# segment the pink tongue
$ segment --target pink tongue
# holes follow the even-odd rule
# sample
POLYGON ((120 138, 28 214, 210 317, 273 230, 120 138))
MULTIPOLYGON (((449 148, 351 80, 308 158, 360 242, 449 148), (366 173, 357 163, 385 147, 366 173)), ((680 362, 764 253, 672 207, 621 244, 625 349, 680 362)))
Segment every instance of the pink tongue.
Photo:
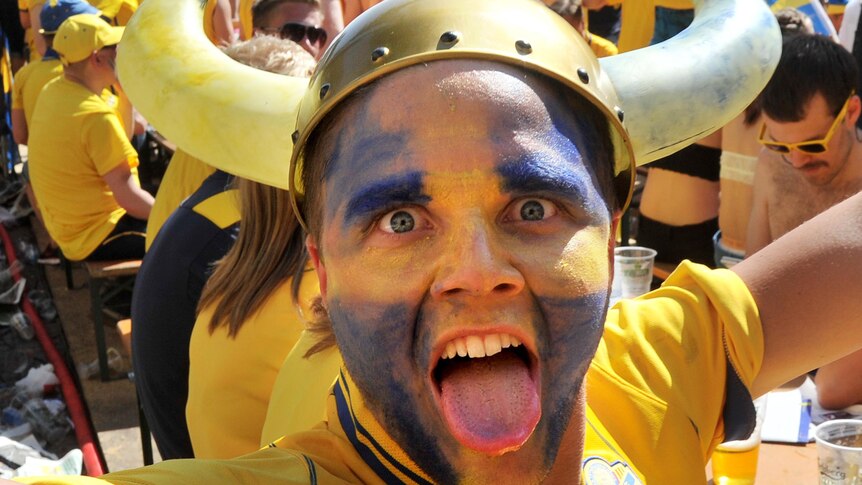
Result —
POLYGON ((486 454, 497 455, 519 448, 531 435, 541 416, 538 392, 528 367, 514 351, 506 350, 491 357, 472 359, 458 359, 452 362, 444 362, 440 378, 441 398, 444 417, 452 433, 463 445, 486 454))

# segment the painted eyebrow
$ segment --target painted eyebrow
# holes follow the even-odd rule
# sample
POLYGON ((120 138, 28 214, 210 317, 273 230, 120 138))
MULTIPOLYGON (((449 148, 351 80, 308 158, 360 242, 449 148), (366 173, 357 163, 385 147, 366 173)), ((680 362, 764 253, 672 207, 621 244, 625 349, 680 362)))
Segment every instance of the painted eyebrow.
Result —
POLYGON ((350 198, 346 207, 344 219, 347 226, 361 219, 367 217, 395 204, 427 204, 432 198, 423 192, 423 185, 424 171, 413 171, 390 177, 380 181, 376 181, 360 189, 355 195, 350 198))
POLYGON ((546 156, 531 154, 505 163, 496 170, 503 181, 503 191, 510 193, 543 192, 557 193, 580 200, 584 200, 590 191, 589 182, 585 178, 586 174, 572 169, 557 161, 549 161, 546 156))

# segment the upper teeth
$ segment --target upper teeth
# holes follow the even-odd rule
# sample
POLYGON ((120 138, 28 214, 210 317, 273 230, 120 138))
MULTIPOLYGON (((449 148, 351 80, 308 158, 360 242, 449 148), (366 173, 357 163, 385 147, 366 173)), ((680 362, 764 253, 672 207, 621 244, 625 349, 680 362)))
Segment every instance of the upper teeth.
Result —
POLYGON ((483 336, 470 336, 457 338, 447 343, 441 359, 445 359, 454 358, 455 356, 477 358, 492 356, 500 352, 503 348, 516 347, 522 345, 519 339, 509 334, 492 334, 483 336))

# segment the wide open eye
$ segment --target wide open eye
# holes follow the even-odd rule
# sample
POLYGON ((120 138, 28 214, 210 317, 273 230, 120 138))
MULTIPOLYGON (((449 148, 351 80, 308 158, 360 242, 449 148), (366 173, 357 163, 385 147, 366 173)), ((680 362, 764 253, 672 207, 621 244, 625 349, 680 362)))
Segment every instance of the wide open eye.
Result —
POLYGON ((539 199, 525 199, 515 204, 513 208, 513 215, 512 219, 524 221, 540 221, 556 215, 557 209, 555 205, 547 200, 539 199))
POLYGON ((399 209, 385 214, 380 220, 378 225, 379 229, 385 232, 399 234, 410 232, 415 228, 416 223, 416 219, 410 210, 399 209))

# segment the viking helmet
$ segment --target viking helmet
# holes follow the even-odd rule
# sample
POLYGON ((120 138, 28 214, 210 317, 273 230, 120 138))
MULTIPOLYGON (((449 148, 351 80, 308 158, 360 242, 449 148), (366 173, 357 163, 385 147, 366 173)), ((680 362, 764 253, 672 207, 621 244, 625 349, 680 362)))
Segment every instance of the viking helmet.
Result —
POLYGON ((358 88, 407 66, 443 59, 484 59, 512 65, 550 77, 594 104, 609 122, 615 153, 613 159, 621 205, 627 204, 633 185, 635 167, 670 154, 722 127, 745 108, 767 83, 780 57, 781 38, 776 22, 765 3, 757 0, 699 0, 693 24, 671 40, 644 49, 597 60, 580 35, 539 0, 386 0, 359 16, 331 43, 310 80, 286 77, 258 71, 230 60, 207 40, 202 29, 201 0, 149 0, 143 3, 127 28, 118 56, 119 77, 132 102, 156 128, 184 150, 216 167, 244 178, 290 190, 296 206, 305 194, 301 179, 305 142, 324 117, 358 88))

